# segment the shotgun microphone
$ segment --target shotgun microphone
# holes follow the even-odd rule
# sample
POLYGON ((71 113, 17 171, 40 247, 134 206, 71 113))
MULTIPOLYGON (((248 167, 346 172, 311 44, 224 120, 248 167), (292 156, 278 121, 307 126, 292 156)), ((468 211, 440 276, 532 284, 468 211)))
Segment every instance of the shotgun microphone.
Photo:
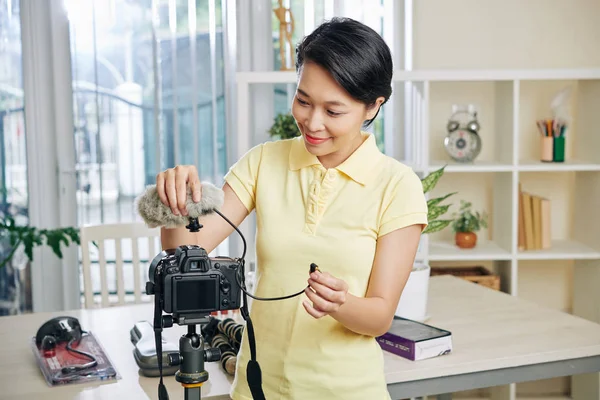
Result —
POLYGON ((191 219, 196 219, 202 216, 218 211, 222 206, 224 202, 224 192, 213 184, 208 182, 201 182, 201 199, 198 203, 193 201, 192 197, 191 188, 187 188, 186 208, 188 212, 188 216, 177 215, 173 214, 172 209, 162 203, 159 196, 155 185, 151 185, 147 186, 145 192, 136 199, 138 213, 147 225, 151 228, 160 227, 173 228, 187 225, 191 219))

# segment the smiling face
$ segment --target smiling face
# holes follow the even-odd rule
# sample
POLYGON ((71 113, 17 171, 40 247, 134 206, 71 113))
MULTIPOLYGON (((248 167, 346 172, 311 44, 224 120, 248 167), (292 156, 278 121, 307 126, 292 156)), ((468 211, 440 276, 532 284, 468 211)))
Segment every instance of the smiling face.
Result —
POLYGON ((383 97, 378 98, 375 105, 367 108, 365 104, 354 99, 336 82, 328 71, 319 65, 312 62, 306 62, 300 70, 296 95, 293 100, 292 113, 298 125, 308 151, 318 157, 324 167, 331 168, 340 164, 352 154, 362 143, 361 129, 365 121, 374 117, 379 107, 384 101, 383 97))

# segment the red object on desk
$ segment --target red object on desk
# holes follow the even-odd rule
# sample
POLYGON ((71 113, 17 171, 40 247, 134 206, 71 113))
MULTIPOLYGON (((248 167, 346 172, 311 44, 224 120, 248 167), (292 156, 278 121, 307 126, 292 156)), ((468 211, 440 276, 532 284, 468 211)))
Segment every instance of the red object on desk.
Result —
POLYGON ((31 340, 31 347, 41 371, 48 385, 53 386, 75 383, 114 379, 120 379, 120 376, 104 349, 91 332, 84 334, 79 344, 70 346, 74 349, 92 354, 96 358, 97 364, 95 367, 87 368, 79 371, 63 373, 61 368, 65 367, 85 364, 90 361, 88 358, 68 350, 66 342, 58 342, 55 347, 47 349, 39 348, 36 345, 34 336, 31 340))

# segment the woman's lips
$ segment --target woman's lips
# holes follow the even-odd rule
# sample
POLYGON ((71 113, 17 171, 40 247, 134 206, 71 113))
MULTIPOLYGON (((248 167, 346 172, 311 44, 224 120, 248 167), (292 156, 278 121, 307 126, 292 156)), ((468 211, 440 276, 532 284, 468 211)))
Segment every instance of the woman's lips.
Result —
POLYGON ((314 137, 310 135, 305 133, 305 139, 309 144, 314 145, 318 145, 323 143, 328 140, 330 139, 328 138, 320 138, 314 137))

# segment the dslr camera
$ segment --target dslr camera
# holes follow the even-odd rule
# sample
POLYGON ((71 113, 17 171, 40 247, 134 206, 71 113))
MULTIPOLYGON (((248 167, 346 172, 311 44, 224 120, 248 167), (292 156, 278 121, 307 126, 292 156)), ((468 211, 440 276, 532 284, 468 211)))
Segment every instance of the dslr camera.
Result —
POLYGON ((160 307, 165 313, 172 314, 174 322, 180 325, 199 324, 212 312, 239 309, 241 305, 241 290, 238 281, 242 266, 238 260, 228 257, 209 257, 205 249, 196 245, 184 245, 174 249, 163 251, 154 258, 149 268, 149 280, 146 284, 146 292, 149 296, 158 294, 160 307))

